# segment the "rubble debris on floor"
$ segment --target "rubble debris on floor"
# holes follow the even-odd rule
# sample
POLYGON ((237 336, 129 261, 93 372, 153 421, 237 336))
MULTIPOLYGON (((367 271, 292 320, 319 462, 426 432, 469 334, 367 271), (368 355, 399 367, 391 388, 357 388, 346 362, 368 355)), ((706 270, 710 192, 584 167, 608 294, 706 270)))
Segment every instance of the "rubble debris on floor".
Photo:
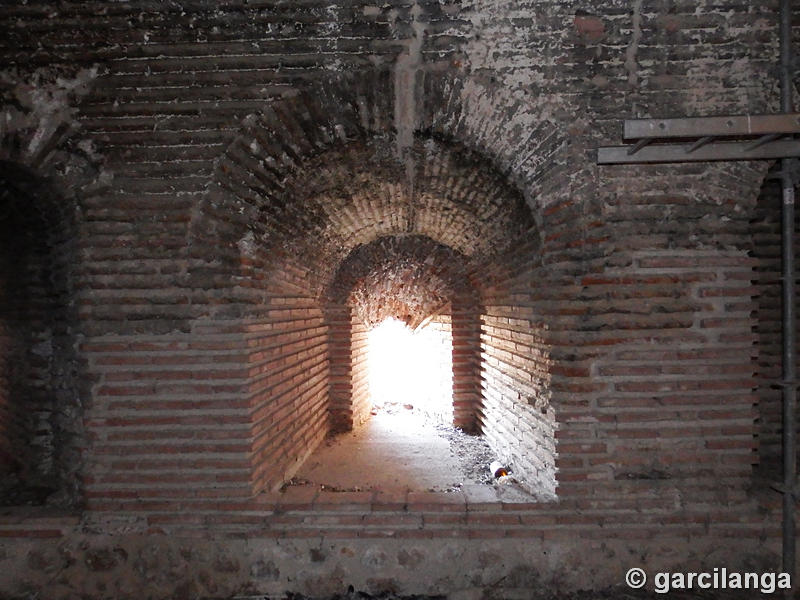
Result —
POLYGON ((368 491, 391 489, 447 493, 462 489, 466 485, 483 485, 497 487, 504 497, 514 502, 532 498, 515 479, 511 467, 507 477, 494 478, 488 466, 498 458, 482 436, 469 434, 456 427, 431 422, 415 410, 400 409, 396 411, 380 410, 359 429, 330 438, 310 457, 287 486, 312 485, 328 491, 368 491))

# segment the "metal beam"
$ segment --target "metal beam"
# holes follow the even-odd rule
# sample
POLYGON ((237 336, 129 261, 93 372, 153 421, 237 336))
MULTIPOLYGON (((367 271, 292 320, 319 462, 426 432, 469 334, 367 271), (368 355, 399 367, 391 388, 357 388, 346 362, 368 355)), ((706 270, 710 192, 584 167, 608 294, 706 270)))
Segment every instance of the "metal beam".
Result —
MULTIPOLYGON (((782 160, 783 181, 782 190, 782 318, 783 340, 782 348, 783 394, 783 415, 782 430, 783 452, 783 481, 784 485, 782 529, 782 569, 789 575, 795 590, 799 588, 795 581, 796 561, 796 504, 797 497, 796 412, 797 394, 796 375, 796 306, 794 229, 795 225, 795 181, 791 174, 793 161, 788 157, 782 160)), ((792 25, 792 0, 780 0, 780 72, 781 110, 785 113, 791 113, 794 108, 792 25)))
POLYGON ((635 140, 646 138, 697 138, 710 136, 717 137, 736 136, 757 136, 775 134, 788 134, 800 133, 800 113, 790 113, 786 114, 725 116, 660 119, 640 119, 624 120, 624 139, 635 140))
POLYGON ((679 162, 698 162, 740 160, 764 160, 793 157, 800 157, 800 141, 790 140, 780 140, 765 143, 754 148, 752 142, 727 142, 709 143, 693 150, 691 144, 653 144, 646 146, 631 154, 629 152, 631 146, 615 146, 598 148, 597 164, 633 164, 679 162))

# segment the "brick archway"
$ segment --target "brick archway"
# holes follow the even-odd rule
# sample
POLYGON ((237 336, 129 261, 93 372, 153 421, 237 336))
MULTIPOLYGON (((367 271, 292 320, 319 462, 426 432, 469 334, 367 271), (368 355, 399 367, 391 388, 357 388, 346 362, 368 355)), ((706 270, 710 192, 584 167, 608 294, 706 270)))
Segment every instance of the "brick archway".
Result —
POLYGON ((471 431, 479 430, 481 413, 479 332, 481 311, 478 295, 470 279, 464 256, 423 236, 386 236, 356 248, 342 261, 324 297, 330 330, 331 350, 331 425, 334 430, 347 430, 366 419, 369 409, 365 379, 366 331, 390 317, 403 321, 412 328, 418 327, 424 320, 443 314, 448 317, 452 334, 453 408, 452 425, 471 431))
MULTIPOLYGON (((498 386, 500 379, 488 379, 488 391, 481 392, 479 371, 482 361, 502 379, 510 364, 495 362, 506 334, 488 314, 492 329, 484 339, 487 348, 497 348, 494 358, 481 358, 481 303, 484 296, 497 300, 515 292, 513 261, 535 261, 539 238, 533 216, 520 192, 483 156, 441 135, 417 132, 410 147, 398 154, 394 138, 378 125, 387 121, 364 107, 375 105, 365 90, 365 99, 339 102, 337 110, 320 108, 319 101, 304 94, 276 102, 264 114, 247 117, 241 134, 218 160, 215 181, 194 217, 191 241, 195 273, 205 278, 212 272, 235 285, 213 296, 206 312, 210 320, 227 314, 246 340, 250 376, 243 381, 250 391, 253 489, 273 488, 287 479, 328 431, 330 412, 334 428, 347 428, 360 418, 350 395, 355 386, 346 383, 348 366, 336 366, 342 354, 352 359, 352 352, 338 345, 331 331, 353 326, 342 301, 335 310, 326 295, 349 259, 382 240, 402 236, 409 248, 432 242, 464 263, 458 269, 471 293, 454 293, 458 325, 459 373, 457 423, 471 429, 478 428, 478 418, 488 423, 496 440, 504 439, 506 456, 522 456, 540 441, 524 442, 522 430, 505 426, 507 387, 498 386), (484 414, 479 398, 488 392, 495 415, 484 414)), ((554 448, 552 421, 537 420, 532 427, 541 429, 545 447, 554 448)), ((541 460, 549 466, 552 482, 553 456, 541 460)), ((448 259, 436 256, 435 269, 448 259)), ((521 402, 533 402, 526 393, 521 402)))

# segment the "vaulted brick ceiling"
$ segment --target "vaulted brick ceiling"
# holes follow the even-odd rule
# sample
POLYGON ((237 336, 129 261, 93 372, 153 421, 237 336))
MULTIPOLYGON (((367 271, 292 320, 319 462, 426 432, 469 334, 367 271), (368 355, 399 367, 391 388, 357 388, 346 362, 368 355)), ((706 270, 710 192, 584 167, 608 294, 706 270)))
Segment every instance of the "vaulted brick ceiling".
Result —
MULTIPOLYGON (((379 272, 431 296, 428 300, 399 300, 400 304, 422 302, 430 308, 445 301, 447 287, 454 285, 452 272, 434 286, 428 268, 441 269, 440 262, 448 263, 465 278, 470 264, 482 262, 505 251, 533 228, 533 219, 519 192, 507 183, 485 159, 452 143, 419 136, 404 157, 399 157, 393 139, 380 136, 352 140, 294 163, 291 168, 280 167, 279 148, 253 131, 231 146, 223 159, 219 177, 220 187, 248 204, 241 208, 254 243, 254 255, 276 268, 288 261, 306 268, 309 288, 318 297, 331 286, 341 286, 344 280, 363 286, 379 280, 379 272), (363 271, 364 256, 376 253, 382 254, 369 273, 363 271), (341 269, 360 268, 358 276, 340 272, 337 283, 333 281, 341 269), (365 250, 384 237, 392 240, 365 250), (393 248, 397 262, 389 269, 393 248), (396 236, 409 236, 400 242, 396 236)), ((373 306, 369 309, 362 307, 374 319, 386 311, 373 306)), ((384 299, 382 306, 387 307, 388 290, 373 292, 384 299)), ((373 293, 361 288, 357 293, 363 299, 373 293)), ((344 301, 340 289, 332 295, 344 301)))
POLYGON ((357 248, 342 262, 327 295, 329 300, 336 303, 351 302, 358 316, 368 325, 376 325, 390 316, 404 321, 414 328, 430 315, 447 311, 454 296, 473 293, 466 269, 465 256, 424 236, 410 236, 387 236, 357 248))

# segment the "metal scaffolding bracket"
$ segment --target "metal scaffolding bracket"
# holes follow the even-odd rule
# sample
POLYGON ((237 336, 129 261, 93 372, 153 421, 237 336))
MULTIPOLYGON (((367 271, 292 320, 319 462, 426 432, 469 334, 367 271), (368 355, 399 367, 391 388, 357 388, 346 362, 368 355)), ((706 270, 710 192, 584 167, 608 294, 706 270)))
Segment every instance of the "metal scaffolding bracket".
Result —
POLYGON ((698 141, 688 144, 650 144, 632 152, 630 150, 636 146, 614 146, 598 148, 597 164, 643 164, 745 160, 765 160, 792 157, 800 157, 800 140, 778 140, 764 143, 754 148, 752 142, 716 142, 699 144, 706 139, 701 137, 698 141))
POLYGON ((642 119, 626 120, 624 126, 624 139, 629 140, 648 138, 699 138, 708 136, 713 137, 744 137, 753 136, 758 137, 767 135, 800 133, 800 113, 778 114, 673 118, 669 119, 642 119))
POLYGON ((697 117, 662 119, 633 119, 624 121, 624 140, 633 141, 633 145, 602 147, 598 149, 597 164, 632 164, 750 160, 763 160, 800 157, 800 140, 790 139, 794 135, 800 133, 800 113, 782 113, 779 114, 697 117), (673 143, 680 139, 684 143, 673 143))
POLYGON ((798 499, 798 490, 800 490, 800 485, 797 481, 794 488, 787 491, 787 489, 785 485, 781 483, 774 483, 770 485, 770 488, 782 494, 790 494, 796 502, 798 499))
POLYGON ((800 184, 800 160, 792 158, 782 161, 781 168, 777 170, 772 171, 767 175, 767 179, 777 179, 786 181, 786 177, 790 179, 794 185, 800 184))

